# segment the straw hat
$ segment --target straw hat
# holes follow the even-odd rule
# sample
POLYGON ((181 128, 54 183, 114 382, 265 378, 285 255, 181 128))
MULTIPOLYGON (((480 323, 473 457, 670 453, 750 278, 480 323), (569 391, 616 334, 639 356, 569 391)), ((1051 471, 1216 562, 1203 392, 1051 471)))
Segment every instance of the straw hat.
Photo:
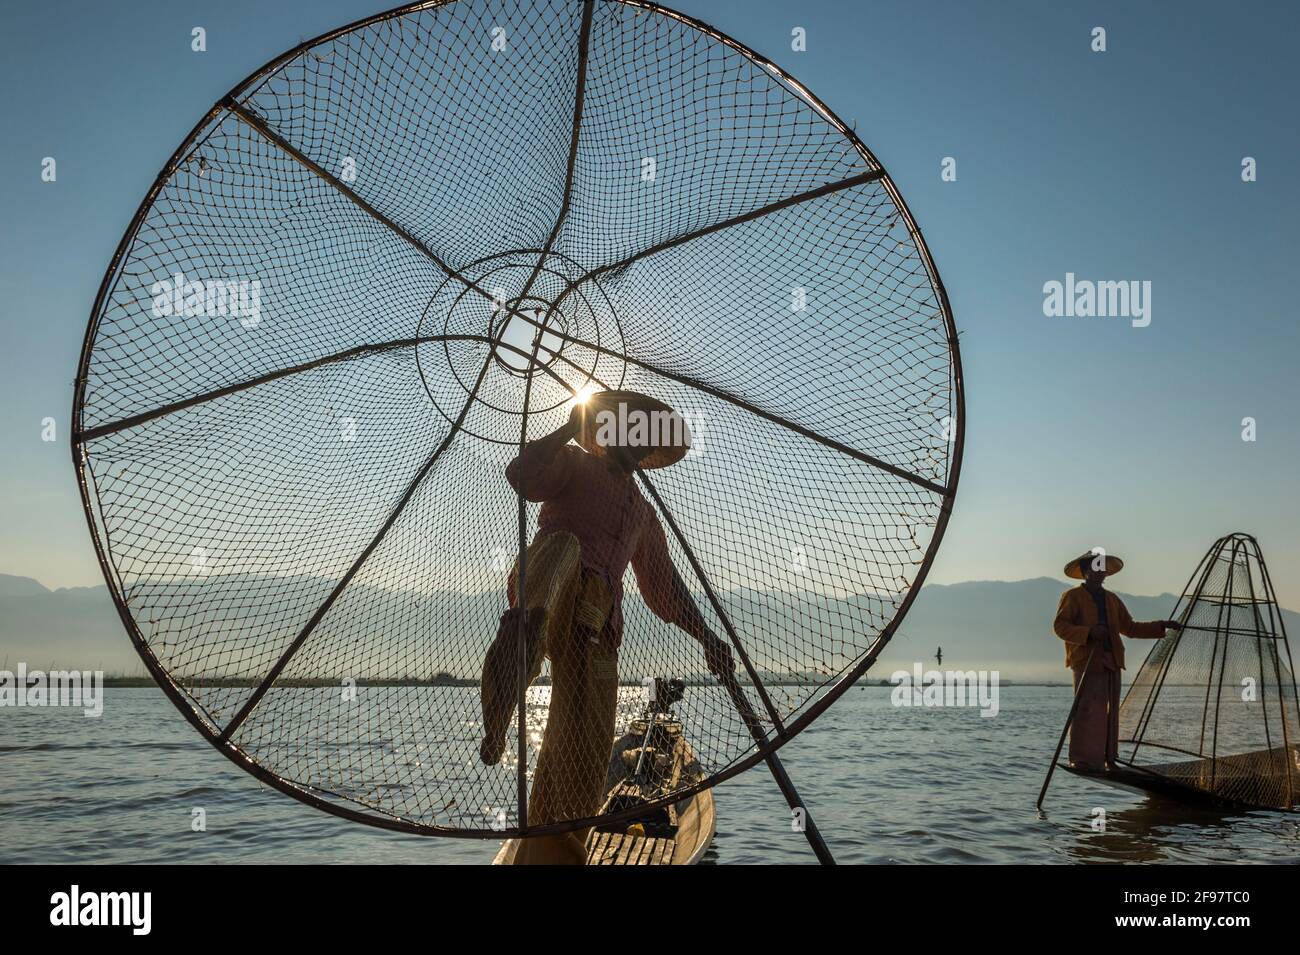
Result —
POLYGON ((681 460, 691 446, 690 430, 684 418, 664 402, 636 392, 614 390, 596 393, 578 407, 583 425, 575 440, 589 453, 602 458, 609 446, 645 447, 650 445, 652 449, 638 464, 643 469, 661 468, 681 460))
MULTIPOLYGON (((1083 579, 1084 575, 1079 566, 1079 561, 1093 561, 1101 556, 1089 551, 1072 560, 1065 566, 1064 571, 1065 576, 1075 579, 1083 579)), ((1124 563, 1120 558, 1107 554, 1105 558, 1105 571, 1106 575, 1112 575, 1122 570, 1124 563)))

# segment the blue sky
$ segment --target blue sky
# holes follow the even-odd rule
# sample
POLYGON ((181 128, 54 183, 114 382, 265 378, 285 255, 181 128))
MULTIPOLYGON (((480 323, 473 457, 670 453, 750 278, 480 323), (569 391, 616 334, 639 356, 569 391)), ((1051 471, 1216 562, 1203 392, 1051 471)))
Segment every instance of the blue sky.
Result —
MULTIPOLYGON (((926 234, 950 294, 960 330, 968 391, 968 445, 955 516, 930 579, 941 582, 1057 575, 1065 558, 1098 543, 1129 561, 1116 587, 1138 593, 1178 590, 1212 539, 1237 528, 1258 535, 1284 602, 1300 606, 1300 515, 1294 500, 1300 443, 1300 387, 1293 372, 1300 350, 1293 295, 1300 187, 1288 165, 1300 152, 1294 50, 1300 15, 1292 4, 959 2, 679 1, 676 8, 704 19, 783 65, 851 123, 892 174, 926 234), (1151 281, 1152 324, 1134 329, 1126 319, 1045 318, 1042 287, 1069 272, 1086 279, 1151 281), (946 155, 957 159, 957 182, 940 181, 940 163, 946 155), (1088 48, 1094 26, 1107 28, 1107 53, 1088 48), (1241 182, 1243 156, 1258 160, 1258 182, 1241 182), (808 51, 790 51, 790 31, 807 28, 808 51), (1258 421, 1258 441, 1241 441, 1241 418, 1258 421)), ((75 364, 95 291, 116 243, 156 172, 201 114, 243 76, 301 40, 381 9, 367 0, 71 3, 63 5, 10 0, 0 41, 4 145, 0 152, 0 423, 0 572, 33 576, 52 586, 97 583, 99 576, 76 493, 66 433, 75 364), (190 29, 198 24, 208 32, 208 53, 190 52, 190 29), (58 159, 58 183, 40 182, 40 161, 58 159), (57 419, 58 442, 41 442, 41 419, 57 419)))

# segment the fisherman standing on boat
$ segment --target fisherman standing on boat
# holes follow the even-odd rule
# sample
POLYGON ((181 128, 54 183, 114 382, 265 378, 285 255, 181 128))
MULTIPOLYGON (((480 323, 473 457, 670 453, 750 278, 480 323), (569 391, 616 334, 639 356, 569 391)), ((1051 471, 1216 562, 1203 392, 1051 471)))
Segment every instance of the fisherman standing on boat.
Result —
POLYGON ((1106 577, 1122 570, 1123 560, 1096 549, 1068 563, 1064 569, 1065 576, 1084 581, 1081 585, 1061 595, 1053 630, 1066 644, 1066 666, 1073 671, 1073 682, 1078 701, 1070 732, 1069 761, 1073 768, 1091 772, 1112 769, 1118 755, 1118 722, 1120 698, 1120 672, 1124 667, 1124 646, 1120 637, 1158 639, 1169 629, 1181 629, 1181 624, 1169 620, 1134 622, 1120 598, 1102 587, 1106 577))
MULTIPOLYGON (((634 472, 679 462, 690 446, 685 420, 665 404, 634 392, 602 392, 575 406, 566 425, 527 444, 506 469, 506 480, 529 501, 542 502, 537 535, 525 552, 524 599, 517 594, 518 563, 508 576, 510 605, 485 659, 481 688, 485 732, 479 751, 484 764, 501 761, 508 725, 517 708, 520 614, 525 614, 525 664, 529 684, 540 672, 543 654, 551 659, 552 679, 547 725, 528 805, 529 826, 597 815, 604 795, 613 741, 618 682, 617 655, 623 624, 621 604, 625 569, 631 564, 644 602, 658 617, 681 628, 701 644, 709 671, 730 680, 734 665, 730 648, 708 627, 671 560, 663 528, 633 479, 634 472)), ((586 831, 523 840, 515 863, 584 863, 586 831)))

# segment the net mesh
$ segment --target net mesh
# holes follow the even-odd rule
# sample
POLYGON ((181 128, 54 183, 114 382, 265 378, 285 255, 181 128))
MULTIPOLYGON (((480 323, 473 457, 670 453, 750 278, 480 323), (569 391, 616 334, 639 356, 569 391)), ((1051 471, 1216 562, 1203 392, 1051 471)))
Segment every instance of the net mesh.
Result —
POLYGON ((1174 616, 1185 628, 1160 639, 1153 647, 1125 697, 1120 713, 1121 757, 1129 764, 1234 803, 1286 809, 1295 803, 1300 776, 1297 748, 1300 738, 1296 686, 1282 619, 1260 550, 1254 539, 1237 533, 1221 539, 1209 550, 1180 600, 1174 616))
POLYGON ((657 800, 718 779, 823 701, 879 646, 936 548, 956 480, 960 386, 951 320, 928 255, 883 171, 851 132, 780 71, 703 25, 659 8, 616 2, 460 0, 397 10, 295 50, 222 102, 179 151, 130 230, 93 315, 79 382, 74 436, 92 530, 139 650, 206 734, 256 773, 310 801, 416 831, 480 834, 518 830, 547 733, 554 646, 525 698, 523 746, 515 711, 500 761, 484 764, 480 675, 508 603, 506 580, 524 545, 563 520, 582 524, 583 561, 624 592, 616 620, 596 635, 616 655, 619 684, 604 746, 646 710, 648 677, 684 677, 689 689, 673 708, 699 767, 691 776, 647 767, 646 791, 657 800), (632 389, 668 403, 688 421, 693 445, 683 461, 630 478, 615 505, 599 492, 613 472, 589 472, 523 509, 505 471, 522 445, 565 424, 577 394, 632 389), (705 629, 731 648, 735 682, 711 672, 697 633, 687 633, 676 575, 705 629))

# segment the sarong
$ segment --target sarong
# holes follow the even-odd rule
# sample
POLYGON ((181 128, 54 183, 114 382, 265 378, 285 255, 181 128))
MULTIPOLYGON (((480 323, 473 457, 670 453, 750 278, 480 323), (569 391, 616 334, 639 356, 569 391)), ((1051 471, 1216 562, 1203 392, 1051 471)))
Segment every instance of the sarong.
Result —
POLYGON ((1118 755, 1118 738, 1120 691, 1120 672, 1112 666, 1107 666, 1104 651, 1099 649, 1094 655, 1085 681, 1083 665, 1072 668, 1075 691, 1080 694, 1077 708, 1070 730, 1069 759, 1071 764, 1083 769, 1101 770, 1114 764, 1118 755))
MULTIPOLYGON (((605 794, 613 740, 618 685, 617 650, 604 630, 612 608, 612 595, 606 580, 581 565, 578 539, 568 532, 557 531, 536 539, 526 551, 525 595, 521 603, 517 594, 518 563, 510 572, 508 587, 511 606, 545 607, 544 654, 551 662, 550 705, 528 804, 528 827, 597 815, 605 794)), ((516 864, 582 864, 585 860, 585 842, 589 829, 562 835, 524 839, 516 857, 516 864)), ((541 654, 529 661, 529 684, 541 670, 541 654)))

